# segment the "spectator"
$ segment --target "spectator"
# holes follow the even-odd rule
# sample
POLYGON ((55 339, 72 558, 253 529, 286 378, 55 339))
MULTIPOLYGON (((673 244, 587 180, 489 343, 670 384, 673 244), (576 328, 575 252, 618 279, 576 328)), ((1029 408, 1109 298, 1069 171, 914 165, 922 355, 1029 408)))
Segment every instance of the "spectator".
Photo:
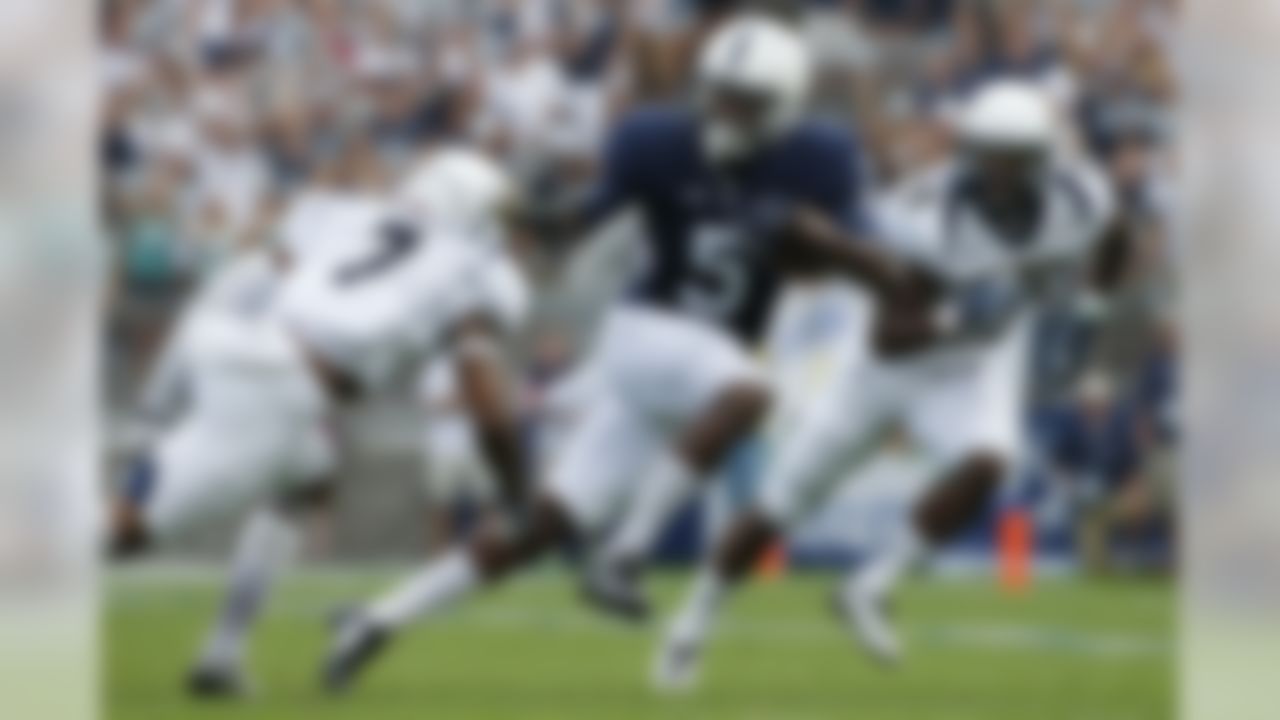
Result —
POLYGON ((1133 407, 1119 396, 1112 382, 1103 375, 1095 374, 1085 378, 1076 397, 1051 420, 1048 427, 1047 458, 1051 472, 1059 483, 1065 485, 1076 509, 1076 542, 1085 570, 1095 573, 1106 573, 1118 568, 1112 540, 1125 541, 1119 549, 1132 551, 1145 530, 1162 517, 1157 484, 1151 476, 1133 407))
POLYGON ((265 157, 256 142, 252 117, 247 104, 236 87, 206 86, 195 99, 195 111, 201 134, 201 141, 195 152, 193 215, 187 219, 186 228, 193 240, 199 263, 214 263, 252 242, 250 231, 258 221, 267 199, 270 177, 265 157))

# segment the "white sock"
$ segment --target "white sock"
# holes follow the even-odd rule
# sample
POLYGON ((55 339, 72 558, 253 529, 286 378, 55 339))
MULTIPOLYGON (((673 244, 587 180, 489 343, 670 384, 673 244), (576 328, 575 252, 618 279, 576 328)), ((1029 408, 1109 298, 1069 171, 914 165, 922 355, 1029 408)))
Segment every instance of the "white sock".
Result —
POLYGON ((662 531, 671 517, 693 493, 696 487, 697 475, 682 459, 666 453, 652 472, 647 475, 627 511, 619 528, 610 541, 604 557, 612 559, 643 559, 647 558, 662 531))
POLYGON ((465 549, 455 549, 448 552, 374 602, 369 609, 369 617, 383 627, 398 628, 416 619, 436 614, 448 608, 479 586, 480 576, 469 551, 465 549))
POLYGON ((857 586, 882 598, 892 592, 904 577, 928 550, 928 543, 912 522, 907 522, 892 538, 886 546, 872 557, 868 564, 858 570, 851 579, 848 587, 857 586))
POLYGON ((261 611, 274 580, 290 563, 297 551, 300 532, 290 519, 270 510, 262 510, 251 516, 241 530, 233 557, 227 589, 220 616, 207 637, 201 658, 203 663, 224 666, 238 664, 243 655, 246 636, 261 611))
POLYGON ((720 608, 732 591, 732 585, 722 577, 718 571, 710 567, 704 567, 697 575, 683 604, 671 625, 668 635, 668 642, 701 645, 713 629, 720 608))

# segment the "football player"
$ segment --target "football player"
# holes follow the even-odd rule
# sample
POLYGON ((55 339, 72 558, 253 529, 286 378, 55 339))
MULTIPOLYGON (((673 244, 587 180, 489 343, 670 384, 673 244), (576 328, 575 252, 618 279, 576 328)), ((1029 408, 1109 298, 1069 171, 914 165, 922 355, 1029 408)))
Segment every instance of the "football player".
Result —
MULTIPOLYGON (((162 444, 167 429, 181 422, 181 415, 189 411, 197 359, 194 353, 204 331, 223 334, 264 313, 291 266, 327 251, 331 244, 351 242, 384 212, 383 203, 373 196, 323 184, 297 195, 287 208, 274 242, 264 249, 248 251, 217 272, 186 308, 144 388, 142 408, 145 418, 159 430, 147 446, 162 444)), ((236 539, 223 604, 187 679, 189 692, 200 698, 242 697, 250 689, 243 668, 244 642, 275 580, 296 554, 302 520, 310 513, 327 506, 337 442, 330 438, 330 445, 316 465, 313 480, 301 484, 310 488, 309 492, 292 494, 255 510, 243 523, 236 539)), ((134 463, 130 480, 138 491, 154 468, 155 447, 146 447, 134 463)))
MULTIPOLYGON (((277 283, 271 301, 243 306, 240 313, 211 313, 184 344, 191 388, 190 406, 134 471, 114 506, 110 545, 117 557, 135 556, 211 515, 259 507, 242 540, 243 576, 272 574, 295 533, 282 509, 292 508, 326 488, 320 481, 334 460, 329 424, 339 408, 388 387, 402 373, 420 368, 434 354, 448 354, 453 360, 461 393, 481 447, 506 497, 519 498, 528 484, 522 443, 502 346, 527 313, 528 293, 509 248, 509 216, 518 196, 505 173, 487 158, 464 148, 442 148, 430 154, 414 169, 376 221, 357 228, 342 242, 327 242, 293 261, 277 283)), ((193 681, 203 693, 223 694, 239 683, 236 671, 243 629, 265 592, 265 582, 251 582, 229 599, 225 613, 240 619, 227 625, 240 632, 214 633, 193 681)))

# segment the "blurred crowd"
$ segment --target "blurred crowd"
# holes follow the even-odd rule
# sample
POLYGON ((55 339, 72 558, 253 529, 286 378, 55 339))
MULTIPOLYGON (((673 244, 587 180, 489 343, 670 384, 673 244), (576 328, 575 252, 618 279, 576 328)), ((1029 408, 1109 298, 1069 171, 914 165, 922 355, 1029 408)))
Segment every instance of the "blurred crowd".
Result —
MULTIPOLYGON (((693 47, 718 15, 752 3, 795 15, 820 58, 819 108, 854 122, 868 152, 867 177, 882 187, 947 155, 949 111, 967 90, 989 77, 1012 73, 1042 83, 1075 129, 1064 141, 1096 156, 1109 170, 1121 198, 1123 218, 1138 239, 1136 261, 1122 297, 1106 308, 1064 308, 1047 318, 1036 364, 1037 390, 1032 416, 1040 473, 1072 496, 1084 544, 1166 523, 1178 348, 1170 273, 1177 251, 1173 233, 1175 1, 1171 0, 1065 0, 1033 3, 992 0, 381 0, 104 0, 101 16, 103 104, 101 146, 104 215, 117 260, 110 357, 123 376, 137 370, 192 287, 235 252, 271 241, 274 230, 295 205, 341 195, 371 195, 387 189, 414 155, 441 141, 467 140, 490 148, 532 186, 571 187, 589 180, 602 139, 613 119, 637 102, 681 98, 687 89, 693 47)), ((1093 564, 1108 564, 1105 546, 1093 564)))

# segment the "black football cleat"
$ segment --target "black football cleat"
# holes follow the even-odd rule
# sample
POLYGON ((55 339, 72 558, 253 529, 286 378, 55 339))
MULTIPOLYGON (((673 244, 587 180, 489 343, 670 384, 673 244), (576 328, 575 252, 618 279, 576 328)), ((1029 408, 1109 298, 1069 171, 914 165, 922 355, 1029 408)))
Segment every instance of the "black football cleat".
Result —
POLYGON ((638 624, 647 621, 651 613, 651 606, 641 587, 642 564, 635 562, 600 562, 589 565, 582 578, 581 591, 583 598, 589 605, 605 614, 632 624, 638 624))
POLYGON ((322 671, 322 683, 326 691, 332 694, 346 693, 366 668, 386 649, 393 635, 389 630, 378 626, 366 619, 353 614, 335 626, 333 644, 322 671))
POLYGON ((207 664, 200 664, 193 668, 187 676, 186 685, 188 694, 192 697, 201 700, 236 700, 248 697, 251 693, 250 685, 241 671, 237 668, 207 664))

